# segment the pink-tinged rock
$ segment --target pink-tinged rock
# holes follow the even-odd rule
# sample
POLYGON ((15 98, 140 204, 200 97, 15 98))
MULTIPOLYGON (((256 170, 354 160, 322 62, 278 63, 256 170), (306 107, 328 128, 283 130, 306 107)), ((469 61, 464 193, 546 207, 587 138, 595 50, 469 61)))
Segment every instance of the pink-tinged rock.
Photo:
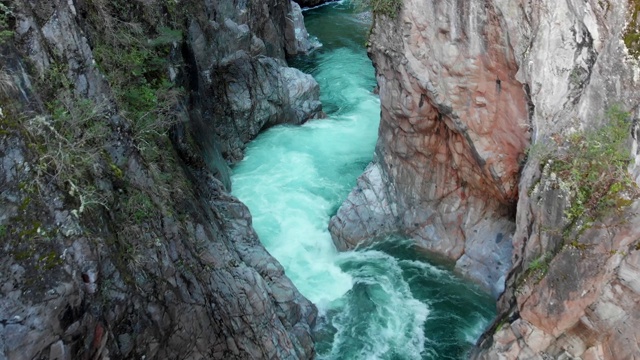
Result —
MULTIPOLYGON (((498 305, 501 315, 519 315, 522 323, 510 326, 516 340, 501 332, 474 354, 478 358, 572 358, 640 359, 639 254, 640 224, 638 206, 588 225, 587 232, 567 227, 585 225, 571 222, 565 214, 575 205, 575 186, 558 181, 558 175, 549 170, 546 157, 530 156, 523 169, 519 168, 530 136, 552 158, 570 134, 606 123, 606 110, 617 104, 631 113, 630 120, 640 119, 640 72, 637 59, 631 58, 621 38, 630 19, 630 1, 481 0, 404 0, 402 12, 394 20, 380 15, 375 22, 369 51, 376 67, 382 109, 379 140, 373 166, 380 171, 374 178, 368 171, 358 181, 384 196, 372 199, 356 188, 332 221, 332 234, 336 243, 351 247, 376 235, 399 231, 415 239, 420 247, 455 259, 457 269, 499 294, 506 278, 507 288, 498 305), (371 217, 353 216, 355 208, 360 215, 382 207, 390 211, 376 222, 362 221, 371 217), (545 259, 549 269, 531 274, 530 266, 535 259, 545 259)), ((630 169, 636 179, 640 178, 640 156, 637 125, 629 135, 630 169)))
MULTIPOLYGON (((527 96, 521 83, 515 79, 518 67, 506 33, 505 22, 497 8, 489 4, 478 5, 473 2, 408 0, 396 21, 380 17, 374 24, 369 52, 376 68, 382 109, 379 140, 374 161, 381 171, 384 182, 375 186, 385 189, 385 199, 394 210, 393 214, 378 222, 351 224, 355 220, 348 214, 353 203, 372 209, 380 209, 381 203, 364 200, 356 188, 332 222, 342 226, 330 227, 336 244, 357 244, 368 239, 371 235, 399 231, 415 238, 420 247, 458 260, 457 267, 466 275, 478 281, 497 296, 502 290, 506 271, 510 267, 512 222, 511 215, 518 193, 518 174, 529 136, 527 96)), ((365 172, 361 182, 375 183, 365 172)))
POLYGON ((603 350, 601 346, 595 346, 586 350, 581 356, 582 360, 604 360, 605 358, 603 350))
POLYGON ((636 294, 640 296, 640 251, 635 251, 625 258, 620 267, 618 275, 624 285, 631 289, 636 294))
POLYGON ((495 334, 493 338, 495 343, 501 345, 507 345, 516 341, 517 339, 516 335, 514 333, 510 327, 506 327, 506 328, 499 331, 495 334))

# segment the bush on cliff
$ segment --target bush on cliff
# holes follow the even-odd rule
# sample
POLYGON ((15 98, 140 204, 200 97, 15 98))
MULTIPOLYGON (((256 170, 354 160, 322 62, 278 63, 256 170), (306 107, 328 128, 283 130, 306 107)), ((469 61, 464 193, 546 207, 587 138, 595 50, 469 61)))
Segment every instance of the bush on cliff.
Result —
POLYGON ((638 188, 627 169, 631 161, 628 143, 631 124, 628 114, 615 105, 607 113, 607 123, 598 129, 576 133, 569 137, 566 150, 552 162, 551 169, 559 178, 568 183, 574 198, 566 214, 570 223, 574 224, 578 221, 588 224, 620 211, 631 204, 638 196, 638 188))
POLYGON ((12 27, 10 23, 13 17, 13 13, 11 9, 6 5, 0 2, 0 44, 5 42, 12 37, 14 33, 12 27))
MULTIPOLYGON (((528 159, 537 159, 543 167, 543 173, 548 175, 554 187, 559 188, 569 195, 569 202, 565 211, 565 222, 562 230, 558 229, 566 243, 569 236, 578 236, 595 223, 615 214, 619 214, 640 197, 640 192, 637 185, 628 170, 631 159, 628 141, 632 126, 629 114, 614 106, 607 111, 605 124, 598 128, 575 132, 567 137, 559 135, 552 136, 559 148, 551 143, 542 142, 528 148, 528 159)), ((539 189, 538 183, 529 192, 530 196, 539 189)))
POLYGON ((629 21, 626 27, 623 35, 623 39, 626 46, 629 52, 629 54, 637 58, 640 58, 640 0, 630 0, 629 3, 629 21))
POLYGON ((402 5, 402 0, 352 0, 353 5, 358 8, 370 8, 375 15, 385 15, 389 17, 394 18, 398 15, 402 5))
POLYGON ((613 106, 606 113, 606 118, 603 126, 577 132, 565 137, 558 135, 551 136, 554 141, 537 143, 528 149, 528 158, 536 160, 541 164, 542 178, 530 189, 529 196, 539 196, 545 191, 553 189, 560 190, 558 195, 566 200, 563 219, 553 225, 544 224, 544 231, 557 240, 547 251, 529 262, 527 269, 518 282, 518 289, 531 278, 537 282, 544 278, 551 262, 559 251, 567 246, 584 251, 589 245, 582 242, 581 235, 595 224, 604 221, 610 226, 615 226, 626 220, 622 215, 612 221, 611 216, 622 214, 640 195, 638 187, 628 170, 631 160, 629 145, 632 124, 629 115, 617 106, 613 106))

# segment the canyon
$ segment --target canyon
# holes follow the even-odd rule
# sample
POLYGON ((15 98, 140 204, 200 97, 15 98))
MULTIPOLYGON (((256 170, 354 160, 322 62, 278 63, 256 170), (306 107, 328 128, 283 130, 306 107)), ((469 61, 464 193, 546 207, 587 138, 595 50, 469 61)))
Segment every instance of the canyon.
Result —
MULTIPOLYGON (((261 244, 248 208, 231 194, 231 167, 243 159, 247 144, 268 128, 282 124, 298 125, 324 116, 318 82, 286 62, 318 46, 308 37, 300 7, 317 6, 322 2, 182 0, 0 1, 0 359, 214 358, 219 359, 314 359, 318 308, 298 291, 281 266, 261 244)), ((640 4, 635 0, 441 0, 381 0, 373 3, 373 22, 366 48, 375 68, 381 118, 374 158, 327 226, 337 250, 360 249, 397 234, 410 239, 423 252, 455 262, 455 272, 477 283, 497 300, 498 314, 468 356, 475 359, 628 359, 640 357, 640 226, 638 214, 638 94, 640 83, 638 32, 640 4), (581 164, 577 152, 610 154, 608 144, 593 134, 606 134, 611 125, 624 154, 613 159, 594 157, 581 164), (604 187, 586 191, 582 178, 604 187), (583 169, 606 169, 594 175, 579 172, 583 169)))

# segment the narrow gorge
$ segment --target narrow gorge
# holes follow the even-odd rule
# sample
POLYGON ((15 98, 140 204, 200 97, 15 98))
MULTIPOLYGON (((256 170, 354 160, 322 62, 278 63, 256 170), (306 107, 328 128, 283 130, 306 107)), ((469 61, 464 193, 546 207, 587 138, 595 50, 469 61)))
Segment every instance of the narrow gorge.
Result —
POLYGON ((267 249, 284 267, 286 273, 303 295, 317 305, 319 312, 315 334, 316 350, 320 359, 383 359, 460 358, 467 352, 495 314, 493 300, 475 286, 456 277, 445 264, 431 265, 423 254, 418 253, 409 238, 387 237, 385 242, 346 253, 337 253, 327 227, 329 219, 350 191, 358 176, 371 160, 378 132, 380 103, 373 91, 376 85, 374 72, 364 46, 371 21, 370 15, 343 2, 304 12, 309 33, 317 37, 322 47, 292 63, 314 76, 320 82, 322 106, 328 118, 296 126, 285 125, 267 130, 248 145, 245 159, 233 168, 233 193, 248 206, 253 216, 253 226, 267 249))
POLYGON ((638 134, 640 75, 640 4, 635 0, 361 0, 357 1, 287 0, 0 0, 0 360, 27 359, 637 359, 640 353, 640 256, 638 134))

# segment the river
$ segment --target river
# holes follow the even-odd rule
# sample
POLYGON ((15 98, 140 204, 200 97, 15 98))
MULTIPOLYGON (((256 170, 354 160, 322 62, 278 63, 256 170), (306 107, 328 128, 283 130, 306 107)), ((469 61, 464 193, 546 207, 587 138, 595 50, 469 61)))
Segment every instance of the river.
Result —
POLYGON ((344 3, 335 3, 305 11, 305 23, 310 34, 317 37, 323 46, 309 55, 295 60, 292 65, 314 76, 320 85, 322 103, 328 118, 309 122, 301 126, 278 126, 264 132, 248 145, 244 160, 233 168, 233 193, 249 207, 253 216, 253 224, 265 247, 284 267, 287 274, 302 293, 318 306, 320 315, 315 335, 318 359, 462 359, 495 315, 495 303, 490 296, 452 273, 452 265, 429 258, 415 249, 410 240, 395 236, 369 247, 343 253, 336 252, 327 228, 328 222, 354 185, 357 178, 371 160, 377 138, 380 108, 379 100, 372 91, 376 84, 373 67, 366 54, 365 43, 370 24, 370 18, 344 3))

